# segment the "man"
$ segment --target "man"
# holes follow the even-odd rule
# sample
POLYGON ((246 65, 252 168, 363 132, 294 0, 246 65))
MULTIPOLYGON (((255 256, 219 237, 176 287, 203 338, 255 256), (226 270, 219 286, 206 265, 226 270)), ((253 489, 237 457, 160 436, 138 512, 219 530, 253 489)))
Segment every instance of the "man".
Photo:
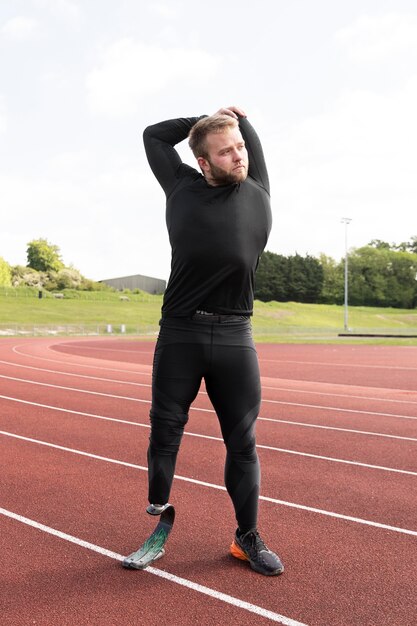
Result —
POLYGON ((172 251, 171 273, 163 302, 159 336, 154 354, 150 442, 148 452, 149 476, 149 500, 154 514, 163 511, 169 499, 177 454, 190 407, 204 378, 207 392, 218 416, 226 449, 225 484, 233 504, 238 526, 231 548, 231 555, 249 562, 254 570, 266 575, 282 574, 284 568, 279 558, 265 546, 257 531, 260 472, 254 433, 261 397, 260 377, 257 356, 252 337, 250 318, 253 312, 254 273, 271 229, 269 181, 261 145, 243 110, 234 106, 221 109, 211 117, 173 119, 148 127, 143 134, 148 162, 166 195, 166 219, 172 251), (174 147, 187 137, 202 173, 183 163, 174 147))

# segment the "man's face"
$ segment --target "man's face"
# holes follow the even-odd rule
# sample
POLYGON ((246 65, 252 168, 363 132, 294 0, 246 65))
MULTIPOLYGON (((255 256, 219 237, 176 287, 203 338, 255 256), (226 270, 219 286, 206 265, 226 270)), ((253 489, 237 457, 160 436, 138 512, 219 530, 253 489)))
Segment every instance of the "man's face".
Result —
POLYGON ((238 127, 231 127, 220 133, 208 133, 206 140, 208 154, 208 158, 199 157, 198 161, 209 184, 216 186, 226 184, 242 182, 246 179, 248 172, 248 156, 244 141, 238 127))

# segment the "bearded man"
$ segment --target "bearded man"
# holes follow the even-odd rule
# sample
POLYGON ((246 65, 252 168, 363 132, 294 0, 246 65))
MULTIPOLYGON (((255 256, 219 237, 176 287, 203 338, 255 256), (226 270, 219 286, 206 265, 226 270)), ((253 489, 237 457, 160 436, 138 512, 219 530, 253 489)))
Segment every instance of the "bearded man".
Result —
POLYGON ((261 386, 257 353, 253 342, 250 318, 253 314, 254 278, 260 256, 267 242, 272 223, 268 174, 260 141, 242 109, 231 105, 210 116, 173 119, 150 126, 144 131, 144 142, 149 165, 166 194, 166 220, 172 252, 171 272, 163 302, 159 336, 155 350, 153 368, 150 444, 148 451, 150 513, 157 514, 168 507, 177 455, 190 407, 204 378, 207 393, 218 417, 226 449, 225 484, 233 505, 238 526, 230 550, 234 557, 248 562, 254 570, 265 575, 280 575, 284 568, 278 556, 267 548, 258 533, 258 506, 260 482, 260 466, 255 444, 255 425, 261 401, 261 386), (187 138, 201 172, 183 163, 174 146, 187 138))

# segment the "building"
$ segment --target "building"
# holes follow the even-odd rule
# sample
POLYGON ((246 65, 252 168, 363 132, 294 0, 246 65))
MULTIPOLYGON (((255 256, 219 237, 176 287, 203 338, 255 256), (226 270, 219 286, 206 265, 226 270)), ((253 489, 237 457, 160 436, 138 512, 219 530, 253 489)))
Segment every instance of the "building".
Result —
POLYGON ((161 279, 140 275, 132 275, 123 277, 108 279, 104 279, 98 282, 103 283, 117 290, 122 291, 126 289, 133 291, 139 289, 151 294, 160 294, 164 293, 166 286, 166 281, 161 279))

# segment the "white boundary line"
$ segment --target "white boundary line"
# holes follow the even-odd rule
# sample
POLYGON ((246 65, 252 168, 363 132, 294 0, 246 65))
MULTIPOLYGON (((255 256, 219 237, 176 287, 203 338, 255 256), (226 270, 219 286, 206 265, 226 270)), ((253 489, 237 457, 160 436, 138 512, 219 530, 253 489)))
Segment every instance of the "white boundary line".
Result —
MULTIPOLYGON (((34 370, 40 372, 50 373, 61 376, 66 376, 103 382, 151 388, 151 383, 142 383, 135 381, 122 380, 96 376, 72 372, 67 372, 59 370, 56 370, 21 364, 8 361, 0 360, 0 364, 8 365, 13 367, 34 370)), ((151 372, 147 373, 127 370, 113 370, 109 368, 108 371, 111 372, 115 371, 119 373, 131 374, 135 376, 142 374, 145 374, 151 378, 151 372)), ((58 363, 63 364, 71 365, 71 363, 58 361, 58 363)), ((77 367, 82 364, 76 364, 77 367)), ((100 368, 106 370, 108 368, 100 368)), ((91 368, 94 366, 88 366, 91 368)))
MULTIPOLYGON (((259 361, 265 362, 298 364, 318 366, 347 367, 374 369, 401 370, 417 370, 417 367, 413 366, 401 366, 386 364, 364 364, 339 362, 339 363, 330 362, 310 361, 291 359, 275 359, 260 357, 259 355, 259 361)), ((23 356, 29 356, 34 357, 18 350, 19 348, 33 345, 30 343, 28 344, 16 345, 11 348, 14 352, 23 356)), ((58 344, 64 344, 73 343, 77 341, 76 337, 72 338, 62 339, 58 344)), ((98 347, 84 346, 83 349, 94 351, 103 350, 103 348, 98 347)), ((123 350, 110 348, 105 351, 120 352, 136 352, 131 350, 123 350)), ((415 346, 406 346, 410 348, 417 351, 415 346)), ((144 353, 151 353, 154 351, 149 351, 140 350, 144 353)), ((69 353, 73 356, 80 356, 76 354, 74 354, 69 353)), ((95 357, 86 357, 90 359, 95 357)), ((97 337, 89 339, 97 339, 97 337)), ((153 345, 150 341, 149 345, 153 345)), ((49 350, 52 346, 48 346, 49 350)), ((43 357, 35 357, 38 358, 45 358, 43 357)), ((64 352, 59 354, 66 354, 64 352)))
MULTIPOLYGON (((148 366, 150 371, 148 372, 140 372, 136 370, 132 370, 125 368, 110 367, 102 365, 98 365, 96 362, 92 363, 85 363, 69 361, 64 359, 55 359, 23 352, 14 346, 11 351, 16 355, 31 359, 33 361, 45 361, 62 365, 67 365, 82 368, 97 370, 102 370, 106 372, 129 373, 137 375, 144 375, 151 376, 151 365, 148 366)), ((71 356, 86 359, 91 357, 65 352, 54 352, 55 355, 71 356)), ((22 364, 18 364, 22 367, 34 368, 34 366, 26 366, 22 364)), ((142 365, 139 363, 128 363, 131 365, 142 365)), ((50 345, 47 349, 51 350, 50 345)), ((11 364, 15 364, 12 361, 11 364)))
MULTIPOLYGON (((417 537, 417 531, 396 527, 351 516, 336 513, 316 508, 289 502, 265 496, 260 495, 259 499, 268 502, 319 514, 324 515, 338 519, 349 521, 399 533, 417 537)), ((87 457, 147 472, 147 467, 82 451, 32 438, 26 437, 5 431, 0 431, 0 435, 2 435, 60 450, 87 457)), ((178 475, 173 476, 178 480, 222 491, 226 491, 225 486, 211 483, 178 475)))
MULTIPOLYGON (((377 412, 379 411, 366 411, 355 409, 350 409, 339 407, 330 407, 326 406, 275 400, 262 400, 265 402, 289 406, 318 409, 325 411, 332 411, 362 415, 366 415, 396 418, 412 420, 417 420, 417 416, 412 416, 400 414, 377 412)), ((28 384, 36 385, 81 393, 137 402, 145 402, 149 403, 150 401, 127 396, 123 396, 90 390, 87 390, 48 383, 4 375, 0 373, 0 378, 28 384)), ((143 386, 150 387, 146 384, 125 382, 121 384, 135 384, 138 386, 143 386)), ((199 410, 205 412, 215 412, 211 409, 196 408, 193 410, 199 410)), ((101 380, 108 382, 120 382, 106 379, 101 380)))
POLYGON ((258 420, 266 421, 274 423, 280 423, 289 425, 336 431, 369 436, 373 436, 394 439, 417 442, 417 438, 398 435, 394 435, 386 433, 383 433, 338 427, 326 425, 313 424, 302 422, 263 417, 259 416, 258 420))
MULTIPOLYGON (((375 436, 396 439, 411 441, 417 441, 417 438, 407 437, 382 433, 352 429, 323 425, 306 423, 259 416, 258 420, 280 423, 297 426, 314 428, 352 433, 369 436, 375 436)), ((38 371, 74 377, 96 381, 150 388, 151 384, 129 381, 125 381, 68 372, 64 372, 31 366, 22 365, 0 360, 0 363, 31 369, 38 371)), ((318 391, 311 391, 300 390, 299 393, 307 393, 336 396, 345 398, 358 398, 364 400, 377 400, 382 401, 384 400, 362 396, 351 396, 340 394, 322 394, 318 391)), ((415 416, 406 416, 394 414, 384 414, 394 418, 417 419, 415 416)), ((216 413, 213 409, 205 409, 192 406, 190 410, 216 413)), ((404 400, 397 400, 391 399, 386 402, 396 402, 417 404, 417 402, 404 400)), ((344 408, 320 406, 327 410, 341 411, 344 408)), ((280 388, 266 387, 270 389, 276 389, 282 391, 293 391, 298 394, 295 390, 280 388)), ((263 399, 262 403, 274 403, 279 401, 263 399)), ((316 406, 305 404, 299 406, 317 408, 316 406)), ((206 391, 200 390, 199 394, 207 395, 206 391)), ((5 396, 0 396, 6 399, 12 400, 13 398, 5 396)), ((24 379, 14 379, 19 381, 28 382, 24 379)), ((292 404, 283 401, 282 404, 292 404)), ((36 385, 36 380, 31 382, 36 385)), ((6 378, 5 374, 0 376, 6 378)), ((32 404, 37 405, 37 403, 32 404)))
MULTIPOLYGON (((417 367, 413 366, 402 366, 392 365, 366 364, 343 362, 336 363, 332 362, 326 362, 298 360, 280 359, 275 359, 261 358, 258 359, 265 362, 282 363, 299 364, 317 366, 343 367, 344 368, 348 367, 353 368, 372 369, 401 370, 410 370, 412 371, 417 370, 417 367)), ((415 348, 413 345, 409 347, 415 348)), ((417 355, 417 348, 416 353, 417 355)))
MULTIPOLYGON (((166 571, 151 567, 149 567, 143 572, 155 575, 169 581, 233 606, 250 612, 286 626, 307 626, 307 625, 259 606, 239 599, 186 579, 177 576, 166 571)), ((2 508, 0 508, 0 514, 44 532, 74 544, 118 561, 122 561, 124 556, 99 546, 45 525, 2 508)))
POLYGON ((268 400, 269 403, 278 404, 287 406, 291 406, 307 408, 318 409, 325 411, 334 411, 346 413, 352 413, 362 415, 369 415, 385 417, 392 417, 406 419, 417 420, 417 416, 409 416, 400 414, 396 414, 386 413, 374 411, 366 411, 357 409, 339 408, 311 404, 291 402, 275 400, 268 400))
MULTIPOLYGON (((277 387, 262 384, 262 389, 287 392, 288 393, 326 396, 352 399, 367 400, 386 403, 417 404, 417 400, 384 398, 371 396, 359 395, 355 395, 331 392, 323 392, 319 390, 296 389, 288 387, 277 387)), ((50 369, 27 365, 10 361, 0 360, 0 363, 20 368, 30 369, 43 372, 107 382, 144 387, 151 387, 151 383, 141 383, 134 381, 130 381, 106 378, 89 375, 50 369)), ((76 367, 84 367, 92 369, 100 369, 105 371, 136 375, 142 375, 151 378, 152 372, 142 372, 134 370, 124 370, 78 363, 75 364, 64 361, 42 358, 42 359, 63 365, 72 365, 76 367)), ((264 397, 263 402, 275 402, 264 397)), ((393 391, 404 392, 404 390, 393 389, 393 391)), ((200 390, 200 393, 207 394, 204 390, 200 390)), ((337 407, 328 407, 337 410, 337 407)), ((336 386, 341 385, 336 383, 336 386)))
MULTIPOLYGON (((263 384, 261 388, 276 391, 280 391, 288 393, 310 395, 317 395, 321 396, 342 398, 349 399, 366 400, 387 403, 412 404, 417 404, 417 400, 397 398, 389 398, 364 395, 349 394, 347 393, 327 392, 315 389, 300 389, 293 387, 287 387, 275 386, 263 384)), ((342 383, 328 383, 312 381, 302 381, 298 380, 297 383, 308 383, 318 385, 335 386, 333 387, 349 386, 342 383)), ((399 389, 389 389, 392 391, 402 393, 412 393, 417 396, 417 391, 406 391, 399 389)), ((372 387, 373 392, 381 389, 372 387)), ((385 387, 382 391, 386 391, 385 387)), ((358 389, 358 386, 353 387, 358 389)))
POLYGON ((130 401, 146 403, 150 403, 150 401, 131 397, 123 396, 90 390, 87 390, 48 383, 26 379, 18 378, 0 374, 0 378, 10 380, 27 384, 36 385, 43 387, 47 387, 62 390, 75 392, 85 394, 90 394, 92 395, 130 401))
MULTIPOLYGON (((291 450, 262 444, 256 444, 256 448, 273 451, 286 454, 291 454, 323 461, 345 464, 377 470, 403 474, 417 476, 417 472, 413 471, 370 464, 361 462, 314 454, 295 450, 291 450)), ((108 417, 90 413, 71 410, 64 408, 51 406, 6 396, 0 394, 0 399, 2 399, 56 411, 74 414, 128 425, 132 425, 137 427, 150 428, 150 425, 116 418, 108 417)), ((223 438, 185 431, 183 435, 199 438, 223 442, 223 438)), ((200 411, 215 412, 207 409, 194 409, 200 411)), ((412 441, 416 441, 416 439, 408 438, 403 438, 412 441)), ((144 400, 139 401, 151 403, 144 400)))

